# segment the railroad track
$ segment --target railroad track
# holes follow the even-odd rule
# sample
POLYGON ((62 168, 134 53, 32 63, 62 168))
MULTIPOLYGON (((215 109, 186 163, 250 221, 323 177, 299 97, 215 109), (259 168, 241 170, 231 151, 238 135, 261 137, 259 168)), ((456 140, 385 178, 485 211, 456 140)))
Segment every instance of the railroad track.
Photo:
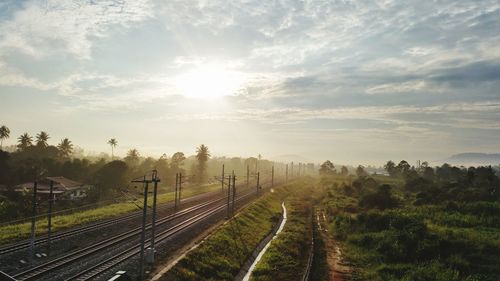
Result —
MULTIPOLYGON (((92 224, 57 232, 54 233, 51 238, 52 242, 73 236, 96 230, 138 218, 142 217, 142 210, 116 218, 110 219, 92 224)), ((31 248, 30 247, 30 240, 26 240, 19 242, 0 247, 0 256, 3 255, 31 248)), ((203 199, 220 194, 220 191, 215 191, 209 192, 200 195, 194 196, 181 200, 181 203, 187 204, 186 203, 203 199)), ((159 212, 174 208, 173 202, 170 202, 163 204, 157 208, 159 212)), ((35 246, 46 244, 48 240, 46 235, 35 240, 35 246)))
MULTIPOLYGON (((77 261, 82 260, 92 255, 120 244, 130 239, 139 237, 141 230, 141 226, 123 233, 99 242, 61 257, 49 261, 45 263, 16 274, 13 277, 19 280, 37 280, 42 276, 77 261)), ((155 236, 158 242, 195 223, 206 218, 216 212, 224 209, 226 206, 224 202, 228 196, 216 199, 191 207, 185 209, 156 221, 156 226, 159 227, 171 221, 194 212, 202 210, 208 207, 208 210, 196 215, 181 222, 175 226, 164 231, 155 236), (218 205, 214 207, 209 207, 214 204, 218 205), (166 233, 170 233, 168 236, 166 233)), ((254 195, 255 191, 251 189, 244 194, 240 194, 237 201, 239 201, 246 196, 254 195)), ((119 257, 113 256, 118 260, 123 260, 124 253, 119 253, 119 257)), ((147 229, 151 229, 151 224, 148 224, 147 229)), ((136 247, 131 248, 136 250, 136 247)), ((131 249, 126 252, 131 252, 131 249)))
MULTIPOLYGON (((81 281, 90 280, 104 273, 118 264, 139 254, 141 247, 140 244, 111 257, 65 280, 74 280, 81 281)), ((224 205, 217 206, 207 211, 192 217, 162 232, 155 236, 156 243, 160 243, 163 241, 193 225, 206 219, 218 212, 223 211, 227 206, 223 204, 224 205)), ((239 202, 249 196, 254 195, 255 191, 238 197, 235 202, 239 202)), ((145 242, 150 243, 150 239, 145 242)))

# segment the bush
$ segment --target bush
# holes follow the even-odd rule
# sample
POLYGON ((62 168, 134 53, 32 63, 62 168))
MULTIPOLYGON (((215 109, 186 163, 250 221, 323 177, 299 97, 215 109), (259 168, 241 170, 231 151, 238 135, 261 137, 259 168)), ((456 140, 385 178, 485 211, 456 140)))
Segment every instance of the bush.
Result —
POLYGON ((359 206, 371 209, 376 208, 382 210, 393 208, 397 207, 399 205, 399 201, 394 197, 392 195, 391 190, 391 186, 386 184, 382 184, 375 193, 370 193, 363 196, 359 202, 359 206))

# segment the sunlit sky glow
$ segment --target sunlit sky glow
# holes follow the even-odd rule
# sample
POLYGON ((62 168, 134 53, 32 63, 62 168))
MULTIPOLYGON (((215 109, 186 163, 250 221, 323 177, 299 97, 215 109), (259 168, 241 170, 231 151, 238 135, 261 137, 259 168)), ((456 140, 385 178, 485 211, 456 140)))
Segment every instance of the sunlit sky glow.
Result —
POLYGON ((212 99, 235 94, 243 87, 244 79, 242 74, 227 69, 223 66, 205 63, 196 66, 191 70, 186 71, 174 78, 175 85, 180 94, 189 97, 203 99, 212 99))
POLYGON ((11 128, 11 137, 4 144, 14 144, 20 134, 27 132, 33 135, 44 129, 51 135, 50 144, 66 137, 90 152, 109 152, 108 139, 117 138, 117 153, 123 156, 128 149, 135 147, 144 155, 159 156, 181 150, 190 155, 201 142, 208 145, 213 155, 253 156, 261 154, 265 157, 293 154, 312 161, 332 160, 337 163, 380 164, 389 159, 426 160, 439 161, 453 154, 467 151, 499 153, 500 121, 500 5, 499 0, 371 1, 184 1, 137 0, 72 1, 55 0, 25 1, 3 0, 0 5, 0 124, 11 128))

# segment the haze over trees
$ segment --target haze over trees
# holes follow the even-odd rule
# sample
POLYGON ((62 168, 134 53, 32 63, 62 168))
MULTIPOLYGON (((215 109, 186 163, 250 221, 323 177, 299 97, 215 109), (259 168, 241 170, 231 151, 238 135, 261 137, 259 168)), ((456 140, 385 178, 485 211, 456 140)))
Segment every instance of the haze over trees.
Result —
POLYGON ((170 166, 174 173, 180 173, 184 172, 183 165, 184 167, 184 162, 186 159, 186 158, 183 152, 177 152, 173 154, 170 161, 170 166))
POLYGON ((356 169, 356 175, 359 177, 364 177, 368 176, 368 174, 365 170, 365 167, 361 165, 359 165, 356 169))
MULTIPOLYGON (((254 157, 244 159, 237 157, 228 158, 222 157, 212 158, 208 146, 203 144, 195 148, 196 154, 188 157, 182 152, 178 151, 171 155, 163 154, 159 157, 143 157, 138 149, 130 149, 125 157, 121 158, 114 155, 88 158, 74 155, 75 146, 69 138, 64 138, 56 145, 51 145, 49 133, 43 131, 38 133, 35 139, 26 132, 18 137, 17 150, 13 152, 0 151, 0 185, 4 186, 6 190, 5 197, 1 197, 0 208, 0 214, 2 218, 7 219, 29 216, 31 212, 30 204, 32 194, 13 191, 20 184, 31 184, 35 178, 41 179, 47 176, 61 176, 93 186, 88 197, 77 202, 59 202, 53 208, 64 208, 98 202, 111 199, 121 201, 128 192, 137 193, 130 190, 130 180, 149 174, 156 169, 160 178, 162 191, 173 186, 176 173, 183 173, 184 176, 195 175, 192 181, 185 184, 195 186, 213 182, 211 176, 220 175, 222 164, 240 174, 246 173, 247 165, 254 174, 258 161, 261 168, 270 170, 273 163, 263 159, 259 161, 254 157)), ((116 139, 110 139, 106 143, 111 146, 112 152, 117 143, 116 139)), ((46 204, 42 204, 40 208, 47 208, 46 204)))
POLYGON ((333 163, 329 160, 327 160, 321 165, 319 171, 320 175, 332 175, 336 173, 335 167, 333 163))
POLYGON ((126 157, 123 159, 128 163, 133 165, 137 163, 139 160, 140 155, 137 149, 133 148, 128 151, 126 157))

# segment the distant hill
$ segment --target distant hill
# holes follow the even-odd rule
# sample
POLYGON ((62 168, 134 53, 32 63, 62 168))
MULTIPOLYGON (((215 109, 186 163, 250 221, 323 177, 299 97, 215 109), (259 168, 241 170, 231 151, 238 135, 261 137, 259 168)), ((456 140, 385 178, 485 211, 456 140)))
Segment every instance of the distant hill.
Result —
POLYGON ((462 153, 458 154, 452 156, 445 161, 450 164, 467 166, 471 165, 475 166, 480 165, 500 165, 500 154, 475 153, 462 153))

